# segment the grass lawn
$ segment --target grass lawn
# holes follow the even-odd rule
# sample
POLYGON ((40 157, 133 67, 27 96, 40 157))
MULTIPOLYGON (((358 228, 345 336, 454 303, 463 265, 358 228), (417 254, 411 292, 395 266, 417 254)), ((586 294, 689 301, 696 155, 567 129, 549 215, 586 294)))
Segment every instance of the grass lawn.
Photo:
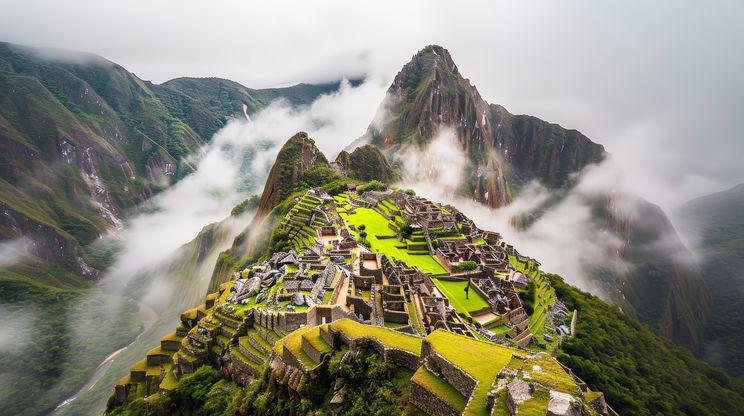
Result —
POLYGON ((398 247, 402 243, 395 238, 379 239, 376 236, 388 236, 395 237, 397 233, 388 227, 388 220, 373 209, 367 208, 357 208, 354 214, 340 214, 349 225, 354 225, 357 230, 351 231, 357 239, 359 235, 358 227, 362 224, 366 226, 367 240, 370 242, 372 251, 379 252, 403 261, 410 266, 416 266, 424 272, 432 274, 446 273, 445 269, 434 257, 427 253, 412 255, 406 250, 398 247))
POLYGON ((580 394, 580 390, 578 386, 567 372, 560 366, 556 360, 552 358, 547 354, 540 354, 527 360, 522 368, 525 375, 525 381, 531 379, 553 390, 574 395, 580 394))
POLYGON ((494 332, 492 333, 499 334, 504 333, 509 331, 511 329, 507 326, 505 325, 499 325, 499 326, 492 328, 488 331, 494 332))
POLYGON ((472 287, 469 291, 468 299, 466 299, 466 294, 464 290, 468 283, 467 281, 452 281, 436 279, 432 279, 433 281, 439 289, 450 301, 452 305, 456 308, 458 312, 468 312, 479 310, 488 306, 487 301, 480 296, 472 287))
POLYGON ((290 352, 302 362, 307 369, 314 369, 318 364, 312 358, 305 353, 301 346, 302 338, 303 334, 313 329, 313 327, 304 326, 299 328, 280 340, 276 342, 273 348, 275 352, 281 356, 283 350, 283 346, 286 346, 290 352))
POLYGON ((384 344, 391 347, 395 347, 420 355, 421 349, 421 338, 397 332, 382 327, 366 325, 347 319, 343 319, 329 324, 335 329, 341 331, 349 337, 353 339, 363 336, 375 338, 384 344))
POLYGON ((429 341, 434 351, 441 355, 475 378, 478 382, 473 392, 469 407, 465 409, 464 415, 486 415, 486 397, 498 373, 510 362, 513 353, 519 353, 519 350, 473 339, 442 330, 438 330, 426 336, 425 340, 429 341))

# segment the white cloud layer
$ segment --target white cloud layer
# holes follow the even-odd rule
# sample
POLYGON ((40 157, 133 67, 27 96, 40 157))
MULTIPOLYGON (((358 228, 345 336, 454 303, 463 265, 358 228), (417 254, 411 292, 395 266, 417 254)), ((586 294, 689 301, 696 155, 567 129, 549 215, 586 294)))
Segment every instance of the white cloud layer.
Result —
MULTIPOLYGON (((744 87, 744 55, 734 51, 744 50, 744 31, 739 18, 744 12, 744 2, 729 0, 708 4, 687 1, 623 2, 609 5, 575 0, 558 3, 548 0, 529 2, 500 2, 478 1, 433 4, 420 0, 390 5, 323 0, 311 3, 284 1, 266 3, 230 1, 206 3, 193 0, 107 2, 79 0, 60 2, 30 0, 0 2, 0 40, 98 53, 157 83, 179 76, 217 76, 232 79, 254 88, 372 75, 389 82, 411 55, 427 44, 438 43, 450 50, 462 73, 469 77, 487 101, 502 104, 515 113, 526 113, 579 130, 606 147, 629 178, 641 178, 634 182, 637 193, 670 209, 674 203, 744 181, 744 166, 739 160, 743 151, 739 116, 744 87), (649 151, 645 143, 650 136, 662 137, 665 146, 661 152, 649 151)), ((342 107, 350 116, 370 116, 361 109, 342 107)))

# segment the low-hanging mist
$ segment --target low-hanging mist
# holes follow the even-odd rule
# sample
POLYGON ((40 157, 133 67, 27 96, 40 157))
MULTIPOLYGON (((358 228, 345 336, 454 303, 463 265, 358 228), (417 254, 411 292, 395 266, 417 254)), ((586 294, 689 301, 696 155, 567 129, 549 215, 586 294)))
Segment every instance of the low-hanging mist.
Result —
MULTIPOLYGON (((620 260, 618 254, 624 242, 592 216, 593 205, 611 195, 619 195, 613 201, 615 210, 628 218, 639 221, 632 199, 619 196, 644 195, 663 186, 663 179, 639 181, 638 174, 653 175, 654 166, 621 166, 612 155, 598 165, 591 165, 577 175, 575 186, 569 190, 551 190, 534 181, 520 189, 517 197, 508 205, 499 209, 492 209, 480 203, 458 195, 457 191, 463 181, 467 156, 449 128, 443 128, 424 147, 412 146, 397 153, 396 159, 402 170, 402 180, 399 186, 413 189, 422 196, 456 206, 483 228, 498 231, 523 254, 538 259, 546 271, 563 275, 571 283, 607 298, 611 297, 606 287, 589 278, 588 271, 597 267, 629 271, 633 266, 620 260), (525 222, 515 220, 526 215, 537 217, 523 226, 514 226, 525 222)), ((689 185, 696 182, 695 177, 678 182, 678 187, 667 186, 664 192, 659 193, 662 207, 673 207, 700 190, 689 185)), ((662 238, 649 244, 648 248, 668 252, 672 256, 678 256, 677 247, 662 238)), ((661 139, 647 136, 646 145, 658 151, 665 141, 661 139)), ((686 235, 684 241, 694 245, 695 235, 686 235)), ((629 147, 635 146, 635 141, 630 141, 629 147)), ((620 149, 624 153, 632 150, 620 149)))

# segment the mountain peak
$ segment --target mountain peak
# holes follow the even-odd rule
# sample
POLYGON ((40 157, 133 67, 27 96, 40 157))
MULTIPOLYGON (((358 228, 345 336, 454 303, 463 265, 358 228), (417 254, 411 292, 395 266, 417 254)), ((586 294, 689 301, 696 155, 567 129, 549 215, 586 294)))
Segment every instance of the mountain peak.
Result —
POLYGON ((307 132, 298 132, 287 141, 278 154, 275 162, 271 169, 259 203, 256 218, 262 218, 279 202, 293 192, 295 186, 299 183, 300 179, 307 169, 317 163, 328 165, 328 161, 321 151, 317 148, 313 139, 309 138, 307 132))

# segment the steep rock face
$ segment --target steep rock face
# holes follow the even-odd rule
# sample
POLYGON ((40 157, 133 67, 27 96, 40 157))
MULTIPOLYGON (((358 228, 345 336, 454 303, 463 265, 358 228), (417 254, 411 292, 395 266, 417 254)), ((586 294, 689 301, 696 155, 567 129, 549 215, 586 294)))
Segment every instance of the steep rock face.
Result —
POLYGON ((295 185, 299 183, 306 170, 316 163, 328 165, 327 159, 305 132, 299 132, 287 141, 278 154, 275 162, 271 169, 261 197, 256 215, 256 219, 261 219, 280 202, 293 192, 295 185))
POLYGON ((462 77, 448 52, 440 46, 428 46, 415 55, 401 70, 390 87, 373 124, 369 128, 364 138, 381 147, 394 159, 397 151, 411 145, 423 145, 429 141, 445 126, 454 127, 460 145, 470 160, 462 193, 493 207, 505 206, 512 199, 512 189, 517 189, 535 178, 548 187, 562 187, 570 181, 570 175, 589 164, 601 161, 605 154, 603 146, 594 143, 576 130, 568 130, 529 116, 512 115, 501 106, 490 104, 483 100, 475 87, 462 77))
POLYGON ((691 201, 682 206, 677 213, 685 230, 690 234, 700 237, 702 275, 711 290, 711 306, 708 318, 702 328, 701 357, 735 377, 744 377, 744 352, 741 347, 744 342, 744 256, 744 213, 741 209, 744 205, 744 183, 725 191, 701 197, 691 201))
POLYGON ((641 198, 612 193, 606 200, 606 204, 597 210, 594 217, 605 218, 605 228, 618 237, 622 244, 616 256, 623 260, 624 266, 606 275, 604 283, 613 286, 610 293, 615 293, 613 301, 623 307, 626 312, 649 324, 655 331, 681 345, 687 346, 695 353, 699 352, 705 319, 710 305, 710 292, 700 276, 700 270, 691 253, 680 240, 675 229, 661 208, 641 198))
POLYGON ((386 183, 390 183, 400 178, 396 169, 392 167, 384 155, 376 145, 368 144, 356 148, 350 153, 343 151, 338 155, 332 166, 342 173, 352 178, 365 181, 377 180, 386 183))

